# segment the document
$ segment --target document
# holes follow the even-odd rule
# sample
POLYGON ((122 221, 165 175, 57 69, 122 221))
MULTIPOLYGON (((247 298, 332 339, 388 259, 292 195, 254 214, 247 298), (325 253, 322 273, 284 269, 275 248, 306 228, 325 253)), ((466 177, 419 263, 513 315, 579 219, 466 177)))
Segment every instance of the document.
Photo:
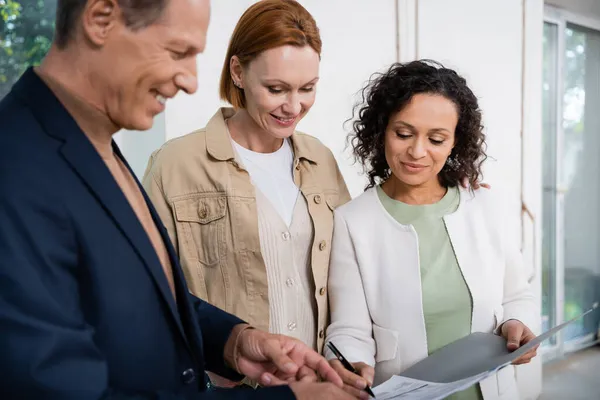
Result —
POLYGON ((394 376, 382 384, 377 386, 373 390, 377 400, 399 399, 408 400, 429 400, 442 399, 454 393, 465 389, 487 377, 490 373, 486 372, 469 378, 449 383, 437 383, 414 379, 401 376, 394 376))
POLYGON ((400 399, 407 400, 431 400, 442 399, 454 393, 465 389, 506 367, 522 355, 549 338, 574 321, 594 311, 599 305, 595 304, 593 308, 578 316, 545 332, 513 352, 509 352, 506 346, 506 340, 500 336, 489 333, 473 333, 446 346, 404 371, 399 375, 394 376, 385 382, 372 389, 378 400, 400 399))

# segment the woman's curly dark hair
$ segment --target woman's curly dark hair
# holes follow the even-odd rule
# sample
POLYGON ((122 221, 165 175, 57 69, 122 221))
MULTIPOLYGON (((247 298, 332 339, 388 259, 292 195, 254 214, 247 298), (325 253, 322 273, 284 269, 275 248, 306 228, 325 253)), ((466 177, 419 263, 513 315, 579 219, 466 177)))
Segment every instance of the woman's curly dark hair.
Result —
POLYGON ((429 60, 420 60, 407 63, 394 63, 387 72, 374 74, 362 91, 362 101, 354 107, 353 118, 359 116, 352 124, 353 130, 349 137, 353 150, 355 160, 361 163, 370 180, 367 189, 385 181, 392 174, 385 157, 384 140, 389 118, 395 113, 403 109, 411 100, 414 95, 421 93, 440 95, 455 103, 458 113, 458 121, 455 133, 455 145, 446 164, 439 174, 440 183, 446 187, 455 187, 466 177, 472 187, 482 177, 481 166, 487 157, 485 150, 486 146, 482 123, 482 117, 477 98, 467 85, 466 80, 453 70, 444 67, 439 63, 429 60))

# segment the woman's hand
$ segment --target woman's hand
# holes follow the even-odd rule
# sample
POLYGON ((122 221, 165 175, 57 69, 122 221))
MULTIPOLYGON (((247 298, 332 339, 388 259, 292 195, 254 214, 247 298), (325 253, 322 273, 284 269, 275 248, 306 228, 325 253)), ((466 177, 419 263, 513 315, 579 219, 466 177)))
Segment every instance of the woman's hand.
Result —
POLYGON ((330 364, 340 377, 341 377, 344 384, 343 389, 348 393, 357 398, 366 400, 371 398, 365 390, 367 383, 370 387, 373 383, 374 375, 374 368, 367 364, 362 362, 352 363, 353 367, 357 370, 358 375, 351 372, 345 369, 340 361, 335 359, 329 361, 330 364))
MULTIPOLYGON (((501 326, 501 334, 507 341, 507 346, 508 350, 513 351, 517 350, 518 348, 527 343, 536 337, 531 330, 520 321, 516 320, 508 320, 501 326)), ((538 345, 514 361, 513 360, 513 365, 528 364, 531 360, 531 359, 537 355, 538 345)))
MULTIPOLYGON (((482 188, 491 189, 491 185, 486 183, 483 183, 477 182, 471 187, 475 190, 482 188)), ((468 179, 466 178, 464 178, 461 182, 461 186, 465 189, 467 189, 471 186, 468 179)))

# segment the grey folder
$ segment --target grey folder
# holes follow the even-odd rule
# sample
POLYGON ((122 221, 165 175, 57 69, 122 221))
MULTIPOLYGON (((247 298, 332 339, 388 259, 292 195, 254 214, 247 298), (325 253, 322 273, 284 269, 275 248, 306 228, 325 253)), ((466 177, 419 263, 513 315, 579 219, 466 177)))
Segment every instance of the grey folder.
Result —
POLYGON ((597 307, 597 303, 593 308, 573 319, 551 329, 512 352, 508 351, 506 341, 503 337, 489 333, 473 333, 442 348, 398 375, 409 378, 438 383, 448 383, 468 378, 485 372, 492 371, 502 366, 510 363, 536 346, 552 336, 572 322, 593 311, 597 307))

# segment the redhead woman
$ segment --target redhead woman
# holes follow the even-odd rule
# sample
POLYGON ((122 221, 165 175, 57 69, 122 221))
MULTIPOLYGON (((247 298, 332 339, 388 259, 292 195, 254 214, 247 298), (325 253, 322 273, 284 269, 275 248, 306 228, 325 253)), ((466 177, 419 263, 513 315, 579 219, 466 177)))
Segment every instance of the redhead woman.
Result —
POLYGON ((143 182, 168 231, 180 258, 189 286, 194 294, 262 329, 295 337, 321 352, 328 320, 327 282, 333 223, 333 210, 351 199, 331 151, 314 137, 297 131, 296 126, 309 112, 314 103, 319 79, 321 40, 314 18, 295 0, 264 0, 254 4, 242 15, 232 35, 221 75, 220 95, 233 106, 219 109, 205 127, 169 142, 151 156, 143 182))

